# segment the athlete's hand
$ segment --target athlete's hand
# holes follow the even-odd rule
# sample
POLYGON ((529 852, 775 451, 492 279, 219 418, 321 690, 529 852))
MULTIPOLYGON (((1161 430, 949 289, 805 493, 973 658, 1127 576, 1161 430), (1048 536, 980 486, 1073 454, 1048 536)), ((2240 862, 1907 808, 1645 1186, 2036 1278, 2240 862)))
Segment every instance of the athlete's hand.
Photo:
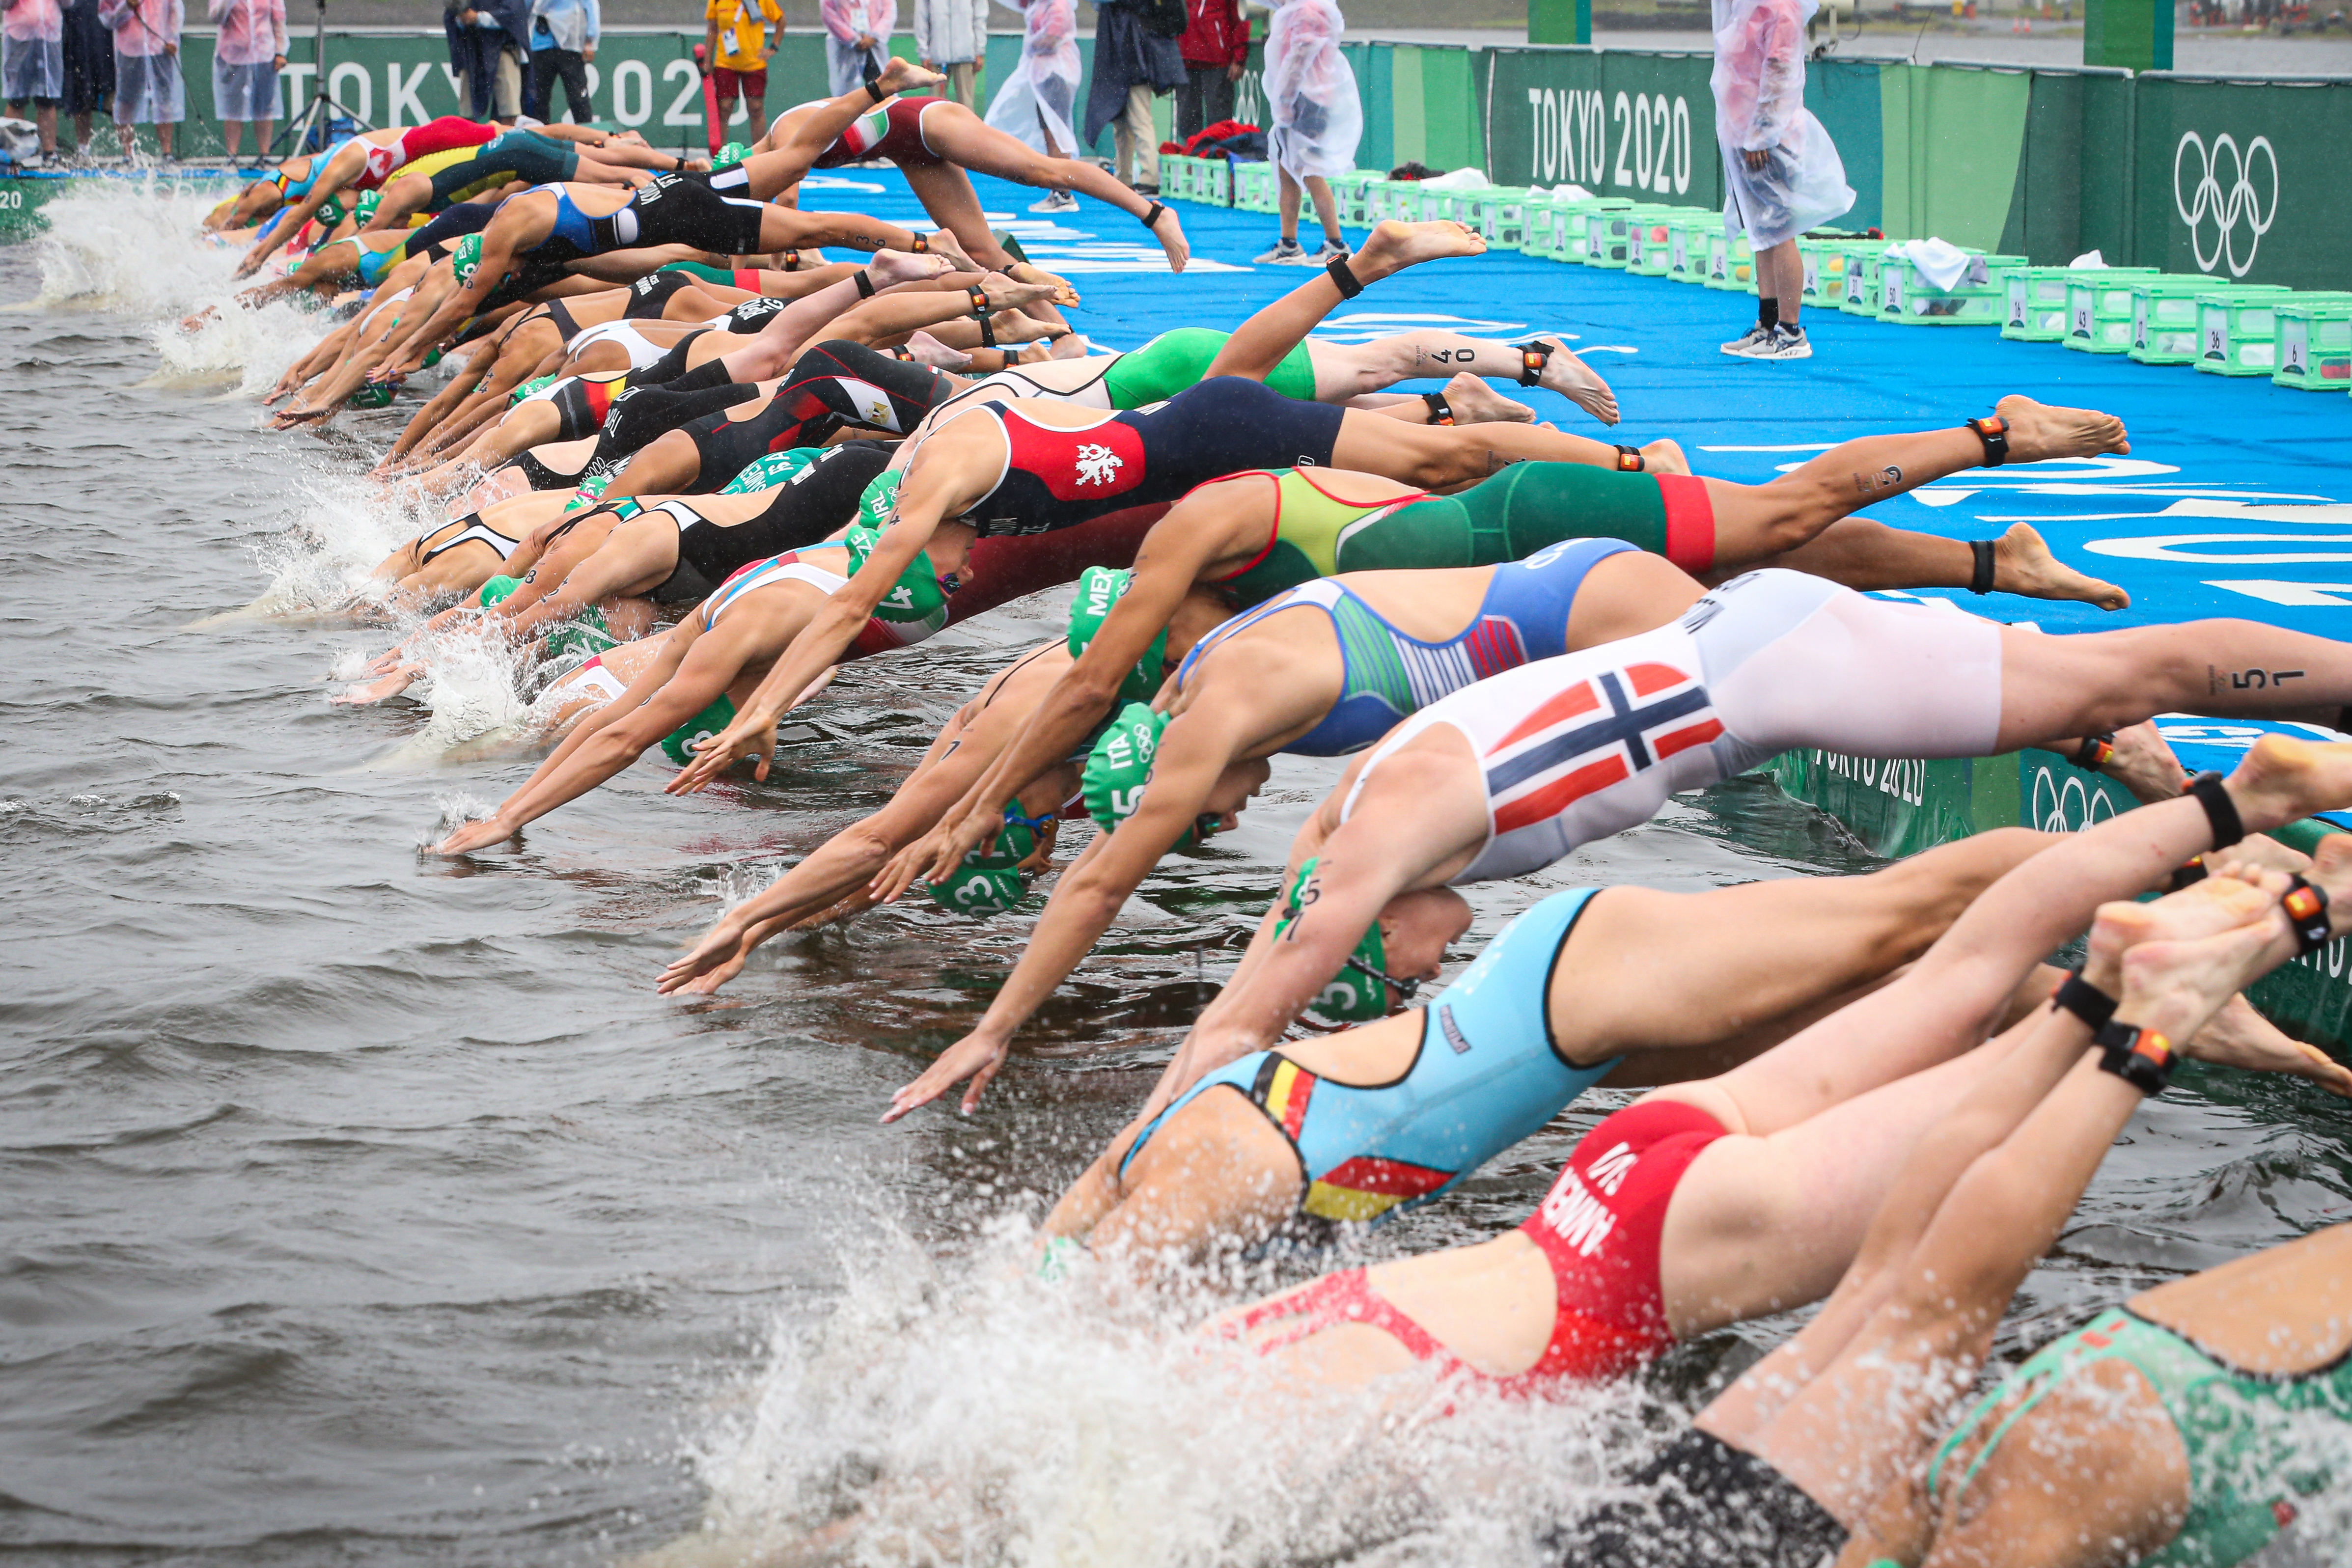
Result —
POLYGON ((721 733, 696 743, 697 758, 664 787, 667 793, 680 795, 699 792, 719 778, 733 762, 747 757, 756 758, 754 779, 762 783, 768 779, 776 743, 776 719, 772 716, 740 714, 721 733))
POLYGON ((939 881, 954 873, 967 855, 989 846, 1003 825, 1001 810, 988 809, 952 814, 918 843, 929 848, 930 856, 922 873, 926 881, 939 881))
POLYGON ((887 1124, 942 1096, 962 1080, 971 1080, 958 1106, 963 1115, 974 1112, 985 1089, 1003 1066, 1008 1055, 1008 1043, 977 1032, 963 1038, 940 1055, 919 1077, 898 1091, 881 1121, 887 1124))
POLYGON ((876 904, 894 903, 916 880, 927 878, 936 845, 942 830, 935 827, 931 831, 896 853, 867 884, 866 896, 876 904))
POLYGON ((467 824, 422 852, 445 856, 456 856, 513 836, 516 830, 505 824, 499 817, 495 816, 467 824))
POLYGON ((656 983, 658 993, 667 995, 688 990, 699 994, 710 994, 740 972, 751 950, 749 928, 731 915, 719 920, 689 952, 668 964, 656 983))

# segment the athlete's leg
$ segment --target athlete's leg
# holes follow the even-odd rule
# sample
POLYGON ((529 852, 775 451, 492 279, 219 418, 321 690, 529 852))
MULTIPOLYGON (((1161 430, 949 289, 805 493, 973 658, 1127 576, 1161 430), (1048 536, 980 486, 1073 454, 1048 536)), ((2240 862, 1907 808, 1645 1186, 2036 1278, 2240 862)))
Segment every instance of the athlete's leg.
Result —
POLYGON ((2210 620, 2107 632, 2055 636, 2001 628, 2000 751, 2058 737, 2105 733, 2168 711, 2335 724, 2352 699, 2352 644, 2240 620, 2210 620))
POLYGON ((863 272, 875 291, 934 280, 941 275, 940 264, 931 258, 878 250, 866 267, 803 296, 772 315, 757 335, 730 342, 725 334, 713 334, 719 341, 698 340, 689 355, 689 366, 698 366, 711 358, 723 359, 728 380, 747 382, 772 379, 785 374, 796 358, 832 321, 866 298, 868 291, 858 285, 858 272, 863 272))
POLYGON ((691 432, 681 428, 662 434, 633 455, 613 476, 603 495, 607 501, 640 496, 678 494, 689 492, 702 466, 702 458, 691 432))
MULTIPOLYGON (((1842 517, 1808 542, 1788 551, 1749 559, 1727 557, 1719 528, 1715 570, 1700 575, 1712 585, 1757 565, 1771 565, 1811 573, 1857 590, 1978 587, 1978 553, 1971 542, 1891 528, 1860 517, 1842 517)), ((2118 587, 2079 572, 2057 559, 2036 530, 2019 522, 1992 542, 1990 591, 2051 600, 2079 601, 2112 610, 2128 608, 2129 595, 2118 587)))
POLYGON ((1299 1155, 1285 1134, 1237 1089, 1212 1088, 1165 1119, 1121 1173, 1110 1170, 1107 1157, 1087 1172, 1055 1207, 1042 1228, 1046 1235, 1082 1237, 1093 1251, 1146 1267, 1173 1253, 1188 1253, 1214 1239, 1236 1249, 1259 1243, 1298 1210, 1303 1176, 1299 1155))
MULTIPOLYGON (((1804 545, 1837 519, 1877 501, 1986 464, 1987 444, 1971 428, 1958 425, 1949 429, 1856 439, 1841 444, 1764 486, 1744 486, 1716 479, 1705 480, 1716 519, 1718 563, 1728 567, 1734 559, 1755 560, 1804 545)), ((2121 422, 2096 411, 2050 407, 2021 396, 2008 396, 1997 404, 1997 413, 2009 421, 2007 463, 2128 453, 2128 442, 2121 422)))
MULTIPOLYGON (((1264 382, 1282 361, 1346 297, 1327 269, 1248 318, 1227 340, 1204 373, 1204 378, 1236 374, 1264 382)), ((1486 247, 1484 238, 1459 224, 1443 220, 1411 224, 1388 219, 1376 225, 1363 246, 1345 265, 1360 289, 1420 261, 1481 255, 1486 247)))
POLYGON ((894 56, 870 92, 863 84, 816 107, 780 137, 773 124, 761 139, 761 165, 754 176, 757 190, 768 193, 797 183, 822 155, 861 117, 890 96, 940 78, 894 56))
MULTIPOLYGON (((1047 157, 1006 133, 991 127, 970 110, 951 102, 940 102, 926 110, 921 126, 926 142, 954 165, 1044 190, 1076 190, 1140 219, 1156 204, 1097 166, 1074 159, 1047 157)), ((1167 253, 1171 270, 1181 272, 1189 259, 1189 247, 1174 208, 1164 205, 1150 232, 1167 253)), ((915 179, 919 171, 904 171, 935 218, 956 232, 974 257, 1000 269, 1006 264, 983 255, 945 213, 929 205, 929 192, 915 179)), ((981 219, 982 236, 995 255, 1002 255, 981 219)), ((971 197, 973 218, 981 214, 976 197, 971 197)), ((960 182, 967 196, 971 191, 968 179, 960 182)))
MULTIPOLYGON (((1433 490, 1451 490, 1477 483, 1514 462, 1537 461, 1571 463, 1613 470, 1621 466, 1619 447, 1549 428, 1501 423, 1419 427, 1359 411, 1348 411, 1333 445, 1332 465, 1381 475, 1433 490)), ((1661 439, 1640 449, 1644 467, 1656 473, 1684 473, 1687 469, 1675 443, 1661 439)))
MULTIPOLYGON (((1402 380, 1450 377, 1460 373, 1522 382, 1526 355, 1517 347, 1431 328, 1391 336, 1356 346, 1307 340, 1307 347, 1314 371, 1317 400, 1342 403, 1360 394, 1381 391, 1402 380)), ((1618 423, 1617 401, 1605 382, 1556 340, 1547 339, 1553 346, 1535 383, 1561 393, 1607 425, 1618 423)))

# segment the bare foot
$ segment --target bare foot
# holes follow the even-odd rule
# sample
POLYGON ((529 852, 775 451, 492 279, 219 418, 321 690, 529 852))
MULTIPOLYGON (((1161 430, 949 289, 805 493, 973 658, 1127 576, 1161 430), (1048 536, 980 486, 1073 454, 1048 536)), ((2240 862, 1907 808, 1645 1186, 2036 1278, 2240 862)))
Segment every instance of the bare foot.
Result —
POLYGON ((2258 1013, 2242 995, 2232 996, 2181 1049, 2184 1054, 2200 1061, 2252 1071, 2279 1072, 2306 1078, 2336 1095, 2352 1099, 2352 1072, 2315 1045, 2294 1040, 2258 1013))
POLYGON ((2262 831, 2320 811, 2352 808, 2352 743, 2315 743, 2275 734, 2259 737, 2227 779, 2228 792, 2249 832, 2262 831))
POLYGON ((2232 996, 2271 967, 2275 960, 2273 923, 2265 919, 2195 939, 2147 941, 2134 946, 2122 956, 2123 985, 2116 1016, 2124 1021, 2160 1032, 2175 1042, 2193 1040, 2232 996))
POLYGON ((1612 389, 1556 336, 1539 335, 1531 340, 1548 345, 1553 350, 1537 383, 1563 395, 1605 425, 1614 426, 1621 417, 1612 389))
POLYGON ((2129 454, 2126 430, 2120 420, 2098 411, 2045 405, 2017 393, 2000 399, 1995 412, 2010 423, 2008 463, 2028 463, 2055 458, 2084 457, 2105 454, 2129 454))
POLYGON ((1159 214, 1151 225, 1150 231, 1155 240, 1161 244, 1168 258, 1171 272, 1181 273, 1189 263, 1190 246, 1173 205, 1162 204, 1159 214))
POLYGON ((1032 318, 1014 309, 992 312, 992 322, 998 336, 1002 340, 1028 342, 1065 335, 1069 330, 1066 326, 1032 318))
POLYGON ((1349 260, 1349 269, 1360 284, 1369 284, 1420 262, 1453 256, 1475 256, 1488 248, 1483 236, 1465 225, 1448 219, 1410 223, 1391 219, 1380 222, 1349 260))
POLYGON ((2216 875, 2148 904, 2119 900, 2100 906, 2086 942, 2084 978, 2114 995, 2121 963, 2129 951, 2142 943, 2195 940, 2260 921, 2275 904, 2275 894, 2259 885, 2216 875))
POLYGON ((1675 442, 1663 438, 1640 447, 1646 472, 1689 475, 1691 471, 1683 451, 1675 442))
POLYGON ((1013 278, 1002 273, 989 273, 982 277, 979 287, 995 309, 1002 310, 1041 300, 1051 299, 1060 287, 1057 282, 1027 282, 1013 278))
POLYGON ((1444 387, 1444 395, 1460 424, 1486 422, 1533 423, 1535 411, 1493 391, 1481 378, 1469 372, 1460 372, 1450 379, 1444 387))
POLYGON ((928 253, 945 257, 951 263, 953 270, 979 273, 985 271, 970 256, 951 232, 942 229, 930 233, 927 237, 928 253))
POLYGON ((946 344, 929 332, 919 329, 909 334, 905 345, 919 363, 949 370, 961 370, 971 367, 971 356, 946 344))
MULTIPOLYGON (((2156 730, 2153 720, 2118 729, 2114 736, 2112 756, 2096 770, 2121 785, 2143 804, 2153 804, 2180 797, 2187 775, 2176 756, 2156 730)), ((2070 758, 2079 750, 2080 739, 2053 747, 2070 758)))
POLYGON ((890 58, 874 84, 874 90, 886 96, 907 92, 944 82, 945 77, 894 56, 890 58))
POLYGON ((2255 833, 2227 850, 2209 852, 2202 858, 2210 873, 2259 883, 2265 875, 2311 874, 2315 863, 2313 858, 2293 849, 2265 833, 2255 833))
POLYGON ((1071 333, 1056 340, 1051 347, 1048 357, 1056 360, 1075 359, 1087 357, 1096 351, 1089 339, 1082 334, 1071 333))
POLYGON ((1081 298, 1075 286, 1066 279, 1025 262, 1015 262, 1004 269, 1006 275, 1024 282, 1047 284, 1055 289, 1050 300, 1057 306, 1075 307, 1081 303, 1081 298))
POLYGON ((871 280, 877 288, 903 283, 924 281, 941 276, 954 267, 944 255, 920 255, 884 249, 874 252, 866 267, 871 280))
POLYGON ((1995 542, 1993 591, 2033 598, 2085 602, 2112 612, 2128 608, 2131 599, 2123 589, 2077 571, 2057 559, 2036 530, 2022 523, 2013 525, 1995 542))

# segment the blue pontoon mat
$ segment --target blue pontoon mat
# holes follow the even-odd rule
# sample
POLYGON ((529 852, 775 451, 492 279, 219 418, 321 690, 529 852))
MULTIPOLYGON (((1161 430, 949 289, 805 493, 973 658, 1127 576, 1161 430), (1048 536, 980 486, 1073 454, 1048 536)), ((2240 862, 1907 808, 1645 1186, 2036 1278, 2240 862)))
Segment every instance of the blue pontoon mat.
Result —
MULTIPOLYGON (((1752 296, 1500 252, 1425 265, 1379 284, 1336 311, 1318 335, 1347 342, 1424 326, 1511 340, 1532 331, 1557 331, 1612 383, 1624 416, 1615 439, 1680 441, 1698 473, 1755 483, 1850 437, 1956 424, 2010 392, 2116 413, 2132 432, 2130 456, 1965 473, 1869 509, 1879 522, 1966 538, 1991 538, 2017 520, 2038 528, 2062 559, 2130 592, 2134 608, 2112 616, 2088 607, 1936 592, 2004 620, 2030 620, 2052 632, 2233 614, 2339 637, 2352 633, 2352 398, 2003 340, 1990 327, 1901 327, 1822 310, 1804 313, 1816 357, 1785 363, 1732 361, 1717 349, 1753 322, 1752 296)), ((1069 277, 1086 298, 1071 323, 1110 348, 1130 348, 1179 325, 1231 326, 1312 275, 1303 267, 1249 266, 1277 236, 1273 216, 1176 203, 1194 253, 1186 274, 1169 276, 1160 249, 1130 216, 1088 199, 1056 221, 1027 211, 1038 192, 982 177, 975 182, 995 226, 1010 228, 1038 265, 1069 277)), ((810 178, 802 204, 818 209, 833 200, 910 225, 924 219, 896 171, 844 170, 810 178)), ((1601 435, 1599 425, 1554 393, 1517 393, 1566 430, 1601 435)))

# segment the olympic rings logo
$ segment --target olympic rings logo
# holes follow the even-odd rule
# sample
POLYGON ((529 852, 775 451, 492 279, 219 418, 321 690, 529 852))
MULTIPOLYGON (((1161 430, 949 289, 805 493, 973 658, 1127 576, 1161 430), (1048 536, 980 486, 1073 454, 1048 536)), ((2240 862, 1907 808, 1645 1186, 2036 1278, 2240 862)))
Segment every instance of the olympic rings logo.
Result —
POLYGON ((2217 136, 2210 148, 2195 131, 2184 132, 2177 146, 2173 178, 2176 209, 2190 231, 2192 247, 2200 271, 2210 272, 2226 259, 2231 277, 2243 277, 2253 263, 2261 236, 2273 225, 2281 191, 2276 154, 2266 137, 2256 136, 2242 152, 2227 133, 2217 136), (2199 174, 2189 195, 2184 195, 2182 180, 2185 160, 2193 146, 2199 161, 2199 174), (2252 176, 2257 153, 2270 164, 2267 205, 2252 176), (2221 172, 2225 153, 2231 172, 2226 191, 2221 172), (2204 225, 2213 225, 2212 241, 2209 256, 2204 225), (2242 231, 2247 241, 2242 260, 2236 246, 2242 231))
POLYGON ((2059 784, 2046 766, 2036 768, 2028 811, 2030 825, 2045 832, 2063 833, 2077 832, 2116 815, 2115 804, 2104 789, 2088 787, 2081 777, 2070 777, 2059 784))

